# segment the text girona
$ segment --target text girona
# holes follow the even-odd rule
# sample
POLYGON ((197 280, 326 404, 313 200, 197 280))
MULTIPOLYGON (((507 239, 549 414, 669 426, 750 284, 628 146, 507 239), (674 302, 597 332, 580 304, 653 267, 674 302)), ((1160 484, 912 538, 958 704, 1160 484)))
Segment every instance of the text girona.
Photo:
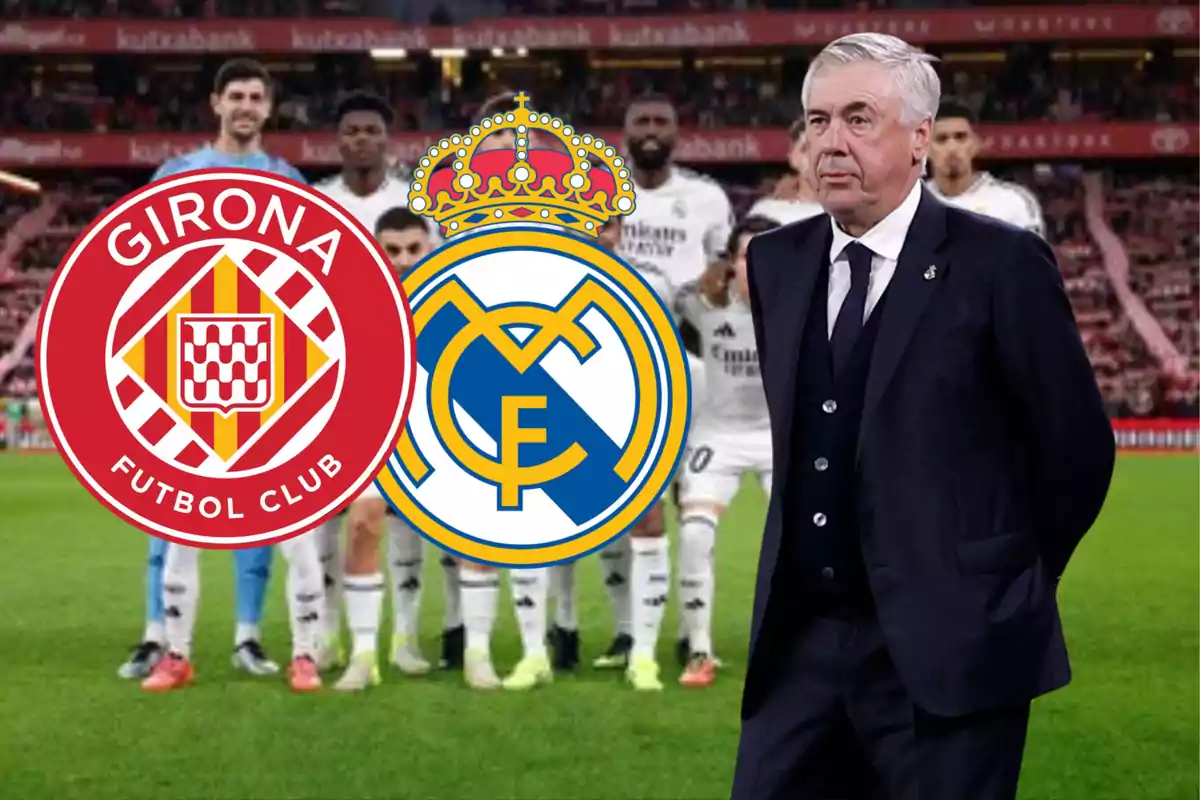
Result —
POLYGON ((248 191, 236 187, 219 191, 210 204, 199 192, 189 191, 162 193, 128 216, 135 218, 113 227, 107 238, 108 253, 114 262, 126 267, 141 267, 157 258, 156 244, 167 248, 204 238, 212 238, 222 232, 243 236, 249 233, 268 237, 295 249, 295 254, 302 263, 313 258, 320 272, 327 276, 335 259, 342 232, 325 226, 304 228, 303 221, 310 208, 290 195, 271 194, 262 207, 248 191))

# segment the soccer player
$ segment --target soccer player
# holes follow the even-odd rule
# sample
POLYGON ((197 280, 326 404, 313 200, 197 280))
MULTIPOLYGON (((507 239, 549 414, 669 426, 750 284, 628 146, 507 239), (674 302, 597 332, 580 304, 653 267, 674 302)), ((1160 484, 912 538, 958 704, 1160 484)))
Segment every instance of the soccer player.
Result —
MULTIPOLYGON (((190 658, 200 590, 199 563, 200 549, 172 545, 165 555, 163 594, 165 606, 165 627, 166 653, 141 685, 146 691, 163 692, 183 688, 192 682, 194 673, 190 658)), ((293 659, 287 674, 289 684, 295 692, 318 691, 322 686, 315 659, 318 650, 323 600, 322 573, 315 538, 307 533, 284 542, 278 546, 288 564, 287 594, 293 643, 293 659)))
MULTIPOLYGON (((372 484, 351 504, 348 515, 348 546, 344 580, 347 617, 353 638, 353 650, 347 669, 334 688, 340 691, 361 691, 379 683, 380 677, 376 653, 383 599, 383 578, 379 557, 380 541, 386 528, 388 535, 393 597, 393 616, 392 663, 405 675, 424 675, 432 668, 418 649, 418 631, 424 544, 419 534, 396 515, 376 485, 372 484)), ((375 222, 375 234, 400 278, 435 248, 428 224, 404 205, 383 211, 375 222)), ((457 580, 452 591, 448 589, 447 614, 458 615, 457 580)), ((457 578, 457 569, 448 569, 448 587, 450 577, 457 578)))
MULTIPOLYGON (((510 570, 509 582, 523 649, 523 656, 510 674, 502 681, 496 674, 491 657, 491 636, 497 615, 499 599, 499 574, 495 567, 464 560, 459 560, 462 613, 465 630, 464 679, 469 687, 479 690, 503 689, 522 691, 553 681, 553 673, 547 649, 547 630, 546 607, 549 578, 546 568, 510 570)), ((512 93, 504 92, 493 96, 481 106, 476 119, 515 110, 517 106, 512 93)), ((491 134, 480 143, 479 152, 515 148, 515 133, 510 129, 491 134)))
POLYGON ((703 410, 691 434, 679 491, 681 514, 679 573, 681 613, 691 653, 679 683, 689 687, 709 686, 714 682, 718 664, 712 652, 711 622, 714 593, 714 544, 717 525, 746 473, 756 473, 769 497, 772 477, 772 452, 769 419, 758 364, 758 355, 750 307, 746 271, 746 249, 751 237, 780 226, 773 218, 749 216, 734 228, 727 247, 731 264, 718 263, 709 268, 699 283, 681 291, 679 300, 684 316, 699 330, 706 366, 706 394, 698 400, 703 410))
MULTIPOLYGON (((645 262, 653 266, 671 286, 681 286, 700 277, 726 245, 732 225, 732 207, 724 190, 711 178, 673 164, 672 155, 678 133, 678 117, 673 103, 662 95, 647 95, 635 100, 626 111, 624 131, 625 143, 637 192, 637 205, 622 226, 621 254, 631 262, 645 262)), ((668 593, 670 565, 661 501, 625 536, 601 552, 606 585, 615 616, 616 635, 607 653, 594 662, 598 668, 625 668, 628 679, 636 689, 654 691, 662 688, 655 654, 668 593)), ((680 327, 688 350, 694 395, 702 394, 703 370, 694 328, 686 324, 680 327)))
MULTIPOLYGON (((417 630, 420 606, 423 541, 389 509, 385 500, 373 486, 355 505, 317 530, 326 584, 325 633, 319 664, 325 669, 345 662, 340 646, 342 593, 354 641, 352 661, 336 688, 344 690, 364 689, 379 679, 375 656, 382 605, 383 579, 379 562, 379 545, 385 526, 388 532, 393 611, 392 661, 404 674, 421 675, 431 668, 418 649, 417 630), (349 558, 342 557, 341 530, 348 517, 349 558)), ((394 119, 391 108, 382 98, 366 92, 352 92, 341 101, 336 109, 337 143, 342 166, 339 173, 315 185, 369 230, 378 233, 385 216, 395 218, 407 208, 410 182, 394 174, 388 159, 389 127, 394 119)), ((433 248, 437 237, 414 215, 409 215, 416 226, 412 230, 419 259, 433 248)), ((448 610, 457 608, 456 569, 447 567, 448 610)), ((391 225, 387 229, 387 236, 403 235, 391 225)))
MULTIPOLYGON (((262 150, 262 130, 272 111, 272 79, 264 66, 250 59, 238 58, 227 62, 217 71, 210 103, 220 125, 215 141, 194 151, 168 160, 154 174, 152 180, 206 168, 235 167, 265 171, 303 182, 303 176, 285 161, 262 150)), ((237 574, 237 620, 233 665, 256 675, 276 674, 280 669, 267 655, 262 645, 259 627, 271 565, 271 547, 235 550, 234 557, 237 574)), ((143 639, 119 670, 119 676, 128 679, 145 679, 165 655, 166 634, 164 625, 163 574, 168 545, 163 539, 151 538, 147 573, 147 621, 143 639)))
POLYGON ((980 149, 981 142, 973 127, 974 117, 969 107, 952 98, 941 101, 933 128, 929 154, 932 177, 925 185, 933 194, 949 204, 1000 220, 1045 236, 1043 215, 1039 203, 1032 193, 1020 185, 1000 180, 987 173, 975 170, 974 161, 980 149))
POLYGON ((808 160, 804 147, 804 121, 801 117, 788 128, 792 144, 787 158, 792 171, 779 180, 771 196, 760 198, 751 208, 747 217, 764 217, 774 220, 782 225, 800 221, 824 213, 807 178, 808 160))
MULTIPOLYGON (((549 596, 553 599, 555 608, 555 621, 550 629, 548 637, 553 656, 553 667, 557 670, 572 670, 578 666, 580 657, 580 643, 576 606, 575 561, 556 565, 550 568, 550 587, 549 596)), ((675 290, 663 274, 651 263, 640 261, 631 261, 631 266, 635 267, 660 297, 671 299, 675 297, 675 290)), ((623 227, 623 218, 618 216, 611 219, 598 231, 597 240, 600 246, 614 253, 619 251, 623 227)), ((628 586, 623 583, 624 590, 621 594, 628 608, 628 586)), ((624 645, 621 657, 628 653, 629 647, 624 645)), ((616 588, 606 582, 611 591, 616 588)))
POLYGON ((381 215, 375 225, 375 235, 396 272, 397 277, 401 278, 426 256, 436 248, 434 235, 431 230, 432 224, 405 207, 399 206, 388 210, 381 215))

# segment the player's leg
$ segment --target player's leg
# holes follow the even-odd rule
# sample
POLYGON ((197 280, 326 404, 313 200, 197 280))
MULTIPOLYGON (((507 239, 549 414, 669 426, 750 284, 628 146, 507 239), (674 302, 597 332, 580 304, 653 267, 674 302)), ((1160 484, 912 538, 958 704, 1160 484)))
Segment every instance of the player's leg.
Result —
POLYGON ((287 564, 287 597, 293 648, 292 659, 288 672, 288 683, 294 691, 306 692, 319 690, 322 685, 317 666, 316 659, 323 630, 321 617, 324 606, 323 571, 319 554, 316 531, 287 540, 278 546, 287 564))
POLYGON ((193 669, 190 661, 191 649, 200 590, 198 549, 177 545, 167 548, 164 566, 163 589, 165 628, 167 652, 142 683, 143 690, 163 692, 187 686, 193 680, 193 669))
POLYGON ((544 568, 510 570, 509 579, 513 602, 523 648, 523 655, 511 674, 503 682, 505 688, 512 690, 527 690, 541 684, 552 682, 553 673, 546 646, 547 599, 550 569, 544 568))
POLYGON ((709 686, 715 681, 717 666, 711 636, 711 623, 715 591, 714 546, 717 525, 726 508, 737 492, 743 467, 736 441, 700 431, 694 438, 696 444, 688 452, 680 485, 681 526, 680 531, 679 576, 680 605, 689 651, 684 671, 680 679, 682 685, 692 687, 709 686))
POLYGON ((442 551, 440 561, 443 571, 444 617, 442 636, 442 651, 440 666, 444 669, 462 669, 465 649, 465 630, 463 621, 462 596, 460 577, 460 566, 452 555, 442 551))
POLYGON ((550 567, 550 596, 554 599, 555 613, 555 621, 550 630, 548 638, 553 654, 553 667, 559 670, 573 670, 579 665, 580 644, 576 603, 575 576, 575 562, 569 562, 550 567))
POLYGON ((384 534, 387 504, 372 486, 350 506, 348 518, 348 535, 343 586, 347 619, 352 637, 352 651, 346 670, 334 687, 341 691, 359 691, 380 683, 377 650, 385 586, 380 561, 380 544, 384 534))
POLYGON ((260 624, 273 557, 273 549, 269 546, 234 551, 236 583, 237 623, 235 634, 235 649, 231 660, 234 666, 255 675, 271 675, 279 673, 279 666, 268 657, 262 645, 260 624))
POLYGON ((405 675, 425 675, 432 667, 421 652, 419 644, 419 618, 422 588, 421 577, 423 565, 424 539, 403 520, 393 513, 386 513, 385 522, 388 532, 389 557, 393 603, 392 663, 405 675))
POLYGON ((342 512, 315 529, 317 548, 323 572, 324 594, 324 607, 322 615, 322 636, 321 649, 317 659, 319 668, 325 670, 346 666, 346 655, 342 640, 342 607, 344 572, 344 563, 341 537, 347 514, 342 512))
POLYGON ((459 568, 463 617, 465 632, 465 645, 463 669, 465 682, 473 688, 487 690, 499 688, 501 684, 492 664, 491 655, 491 637, 497 614, 499 594, 499 574, 495 568, 467 561, 459 561, 459 568))
MULTIPOLYGON (((698 430, 702 423, 698 399, 706 396, 706 368, 703 359, 688 351, 687 356, 691 387, 690 398, 691 402, 688 433, 685 442, 685 453, 690 452, 698 430)), ((678 632, 675 648, 676 661, 684 668, 690 657, 691 647, 687 637, 685 617, 681 612, 677 617, 678 632)), ((681 461, 673 480, 671 494, 678 525, 682 528, 680 489, 685 463, 681 461)))
POLYGON ((625 534, 602 549, 599 554, 605 588, 614 619, 614 638, 606 652, 594 660, 593 666, 598 669, 623 669, 627 666, 633 640, 632 603, 632 594, 630 586, 630 572, 632 552, 629 534, 625 534))
POLYGON ((118 676, 125 679, 145 679, 165 654, 166 640, 164 622, 163 584, 164 563, 168 542, 156 537, 150 537, 146 576, 146 617, 145 630, 142 639, 119 669, 118 676))
POLYGON ((632 560, 630 572, 630 584, 632 591, 632 649, 626 673, 627 678, 637 690, 661 691, 656 650, 669 594, 670 576, 669 548, 664 526, 664 504, 660 499, 629 532, 632 560))

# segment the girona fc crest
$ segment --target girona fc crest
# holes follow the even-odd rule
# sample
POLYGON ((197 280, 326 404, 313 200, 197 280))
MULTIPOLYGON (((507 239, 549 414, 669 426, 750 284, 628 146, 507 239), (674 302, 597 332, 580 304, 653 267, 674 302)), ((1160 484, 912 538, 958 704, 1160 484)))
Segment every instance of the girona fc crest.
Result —
POLYGON ((183 407, 192 412, 216 411, 226 417, 237 411, 260 413, 270 407, 274 388, 272 366, 275 341, 273 330, 274 317, 270 315, 235 314, 189 315, 178 316, 177 340, 179 344, 177 380, 183 407))
POLYGON ((413 392, 415 348, 411 316, 388 263, 370 236, 339 208, 306 187, 255 171, 223 170, 192 173, 152 185, 120 201, 85 232, 68 253, 49 290, 39 326, 39 378, 46 419, 72 470, 99 500, 128 522, 171 541, 210 547, 250 546, 281 540, 306 531, 343 509, 380 471, 399 436, 413 392))

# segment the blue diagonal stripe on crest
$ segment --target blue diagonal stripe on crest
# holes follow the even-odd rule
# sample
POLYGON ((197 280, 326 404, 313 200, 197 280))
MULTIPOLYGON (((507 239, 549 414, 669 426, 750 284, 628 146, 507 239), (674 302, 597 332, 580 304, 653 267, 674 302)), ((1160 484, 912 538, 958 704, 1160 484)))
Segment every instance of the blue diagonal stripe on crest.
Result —
MULTIPOLYGON (((523 409, 520 413, 521 428, 539 427, 546 429, 547 442, 520 445, 518 462, 523 466, 536 465, 557 456, 576 442, 587 452, 587 458, 574 470, 539 487, 576 525, 598 516, 625 490, 626 484, 612 471, 622 455, 621 450, 555 381, 537 363, 521 375, 482 335, 468 346, 454 369, 450 386, 451 397, 499 444, 501 440, 501 398, 507 395, 546 396, 546 409, 523 409)), ((438 311, 423 328, 418 339, 418 361, 431 375, 443 351, 450 341, 467 323, 466 317, 453 305, 447 305, 438 311)))

